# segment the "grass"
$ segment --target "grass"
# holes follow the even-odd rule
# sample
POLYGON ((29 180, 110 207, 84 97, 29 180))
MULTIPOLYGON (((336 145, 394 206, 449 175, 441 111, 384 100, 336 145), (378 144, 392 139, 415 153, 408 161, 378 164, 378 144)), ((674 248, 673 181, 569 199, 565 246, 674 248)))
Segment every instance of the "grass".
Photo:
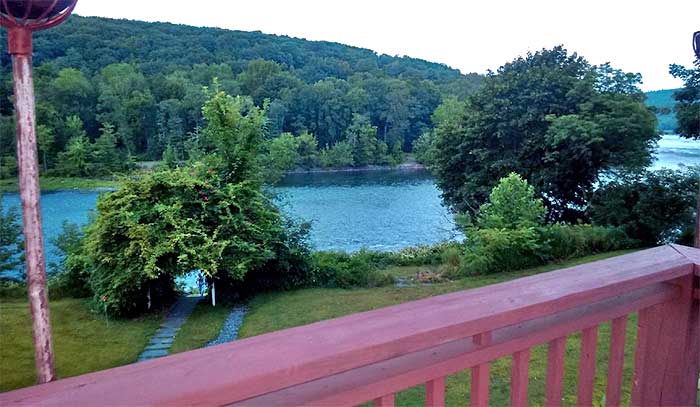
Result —
POLYGON ((196 306, 192 313, 179 330, 171 349, 171 353, 177 353, 200 348, 217 337, 226 319, 231 312, 232 306, 223 304, 212 307, 208 301, 202 300, 196 306))
MULTIPOLYGON (((59 378, 63 378, 123 365, 135 362, 151 335, 155 332, 162 320, 161 315, 153 315, 131 320, 107 320, 104 316, 92 313, 83 299, 63 299, 50 301, 50 312, 54 344, 56 372, 59 378)), ((26 300, 0 300, 0 392, 35 384, 34 358, 29 309, 26 300)))
MULTIPOLYGON (((118 188, 119 182, 115 180, 103 179, 80 178, 66 177, 40 177, 40 187, 42 191, 75 190, 91 190, 105 188, 118 188)), ((18 192, 17 178, 12 179, 4 179, 0 180, 0 192, 18 192)))
MULTIPOLYGON (((244 338, 319 321, 459 290, 478 287, 624 254, 631 251, 617 251, 511 273, 505 273, 469 278, 458 281, 422 286, 401 288, 389 287, 351 290, 333 289, 308 289, 289 292, 270 293, 259 295, 250 302, 250 310, 240 330, 240 337, 244 338)), ((533 347, 530 369, 530 405, 543 405, 546 375, 546 346, 533 347)), ((509 405, 510 371, 510 357, 493 361, 491 368, 491 405, 509 405)), ((567 344, 565 374, 565 404, 575 405, 578 356, 580 345, 580 334, 568 336, 567 344)), ((603 405, 605 388, 610 327, 607 322, 599 327, 599 349, 597 355, 597 373, 595 395, 596 405, 603 405)), ((467 405, 469 398, 469 371, 464 371, 448 377, 446 398, 449 405, 467 405)), ((636 316, 632 315, 628 324, 624 378, 623 402, 628 404, 632 367, 633 344, 636 333, 636 316)), ((404 406, 424 406, 424 386, 419 386, 397 393, 397 404, 404 406)), ((406 276, 414 275, 422 267, 397 267, 388 270, 391 274, 406 276)))

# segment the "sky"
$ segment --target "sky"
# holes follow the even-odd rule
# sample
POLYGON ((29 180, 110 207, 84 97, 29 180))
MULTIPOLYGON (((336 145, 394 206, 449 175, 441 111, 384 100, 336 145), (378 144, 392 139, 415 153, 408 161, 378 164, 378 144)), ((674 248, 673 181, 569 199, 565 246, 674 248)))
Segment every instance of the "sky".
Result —
POLYGON ((270 33, 314 40, 326 40, 371 49, 381 54, 404 55, 446 64, 465 73, 471 72, 484 73, 528 52, 563 44, 569 51, 576 51, 594 65, 610 61, 614 67, 643 75, 642 89, 646 91, 681 87, 683 83, 668 74, 668 65, 675 62, 689 67, 693 61, 692 33, 700 29, 700 1, 696 0, 535 0, 525 1, 485 0, 460 1, 432 0, 419 1, 369 0, 324 1, 302 0, 254 0, 250 1, 222 0, 79 0, 75 12, 80 15, 166 22, 270 33))

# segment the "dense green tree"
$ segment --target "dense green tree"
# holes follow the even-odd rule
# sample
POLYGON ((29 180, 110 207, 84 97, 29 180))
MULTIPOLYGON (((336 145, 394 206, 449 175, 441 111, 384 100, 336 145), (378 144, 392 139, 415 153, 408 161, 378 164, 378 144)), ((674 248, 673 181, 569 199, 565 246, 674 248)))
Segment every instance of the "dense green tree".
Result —
POLYGON ((690 245, 692 239, 696 200, 700 177, 700 171, 697 167, 694 171, 675 171, 666 169, 624 175, 603 183, 596 192, 588 212, 593 222, 600 225, 621 227, 630 236, 638 240, 645 246, 652 246, 677 241, 690 245))
POLYGON ((114 124, 123 144, 130 155, 140 151, 145 151, 149 139, 154 136, 152 126, 154 122, 153 117, 155 106, 146 78, 137 68, 129 64, 122 63, 109 65, 102 69, 98 77, 98 84, 99 94, 97 108, 98 112, 97 119, 103 123, 108 122, 114 124))
POLYGON ((437 124, 435 145, 438 151, 433 168, 446 201, 459 212, 476 210, 486 199, 495 181, 514 171, 519 172, 534 188, 547 207, 549 219, 573 221, 582 216, 582 210, 590 201, 594 186, 604 172, 622 169, 639 169, 650 162, 654 144, 657 139, 654 114, 643 104, 641 93, 633 86, 638 76, 618 74, 607 65, 601 69, 589 65, 583 58, 560 47, 524 56, 504 65, 487 77, 481 90, 471 96, 463 106, 454 106, 453 117, 437 124))
POLYGON ((295 136, 290 133, 282 133, 279 137, 265 141, 264 152, 262 157, 263 165, 266 171, 265 179, 272 184, 280 180, 284 175, 286 171, 292 170, 295 166, 299 159, 299 155, 298 151, 299 145, 299 141, 295 136))
POLYGON ((53 129, 41 124, 36 127, 37 146, 40 157, 40 164, 44 172, 48 171, 49 161, 49 157, 53 149, 54 145, 55 137, 53 129))
POLYGON ((670 65, 670 73, 675 77, 684 80, 684 87, 680 90, 674 93, 673 97, 677 102, 675 108, 678 124, 677 133, 684 137, 695 139, 700 139, 700 58, 695 57, 694 68, 688 69, 676 64, 670 65))
POLYGON ((57 164, 56 169, 59 174, 69 176, 75 176, 79 177, 89 175, 91 144, 82 125, 82 121, 76 116, 70 116, 67 120, 67 131, 70 136, 65 151, 58 154, 57 164))
POLYGON ((106 296, 105 306, 108 312, 121 316, 145 311, 148 292, 156 304, 166 304, 175 295, 173 277, 200 269, 217 288, 217 296, 235 293, 244 294, 249 287, 264 288, 299 285, 306 280, 308 250, 299 231, 288 224, 263 191, 259 176, 258 154, 264 133, 264 110, 254 107, 250 100, 231 97, 215 89, 203 109, 207 124, 203 131, 211 150, 202 160, 179 168, 158 170, 138 180, 127 180, 120 189, 101 198, 97 206, 97 218, 87 230, 84 252, 89 256, 90 286, 95 297, 106 296))
POLYGON ((91 155, 90 159, 91 163, 91 175, 106 175, 125 170, 128 166, 128 159, 121 154, 117 147, 117 136, 113 126, 109 123, 104 123, 100 129, 101 135, 95 141, 92 147, 91 155))
POLYGON ((318 143, 314 135, 307 132, 303 132, 297 137, 298 145, 298 156, 296 165, 302 168, 309 169, 315 167, 318 163, 318 143))
POLYGON ((324 167, 348 167, 354 165, 353 152, 353 147, 348 141, 342 141, 335 144, 331 147, 325 147, 319 151, 319 163, 324 167))
POLYGON ((348 127, 346 137, 347 142, 353 147, 353 163, 357 166, 365 166, 371 164, 375 164, 380 153, 379 148, 380 141, 377 138, 377 128, 371 125, 368 117, 362 115, 354 114, 352 124, 348 127))

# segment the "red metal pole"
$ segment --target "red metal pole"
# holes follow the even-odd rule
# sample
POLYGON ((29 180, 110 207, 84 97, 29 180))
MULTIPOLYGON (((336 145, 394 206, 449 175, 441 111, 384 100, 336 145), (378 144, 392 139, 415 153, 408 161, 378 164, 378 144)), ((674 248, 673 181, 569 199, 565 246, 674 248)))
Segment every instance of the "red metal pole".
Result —
POLYGON ((8 34, 9 50, 12 56, 14 83, 16 125, 16 137, 19 184, 22 205, 23 223, 26 262, 27 288, 31 312, 37 377, 39 383, 45 383, 55 379, 53 353, 46 283, 44 249, 40 205, 39 172, 37 147, 35 129, 35 104, 31 65, 32 34, 30 30, 23 28, 10 28, 8 34))

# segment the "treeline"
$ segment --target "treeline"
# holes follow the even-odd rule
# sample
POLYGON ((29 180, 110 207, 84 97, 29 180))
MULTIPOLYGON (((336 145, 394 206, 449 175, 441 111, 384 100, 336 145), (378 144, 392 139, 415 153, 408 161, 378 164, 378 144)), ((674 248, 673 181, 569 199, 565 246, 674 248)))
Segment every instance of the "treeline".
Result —
MULTIPOLYGON (((201 107, 206 98, 206 88, 216 78, 221 89, 229 93, 250 96, 257 107, 267 103, 266 137, 271 138, 285 132, 297 135, 308 133, 315 137, 320 151, 343 148, 357 115, 361 115, 377 129, 375 138, 390 150, 410 151, 414 138, 432 128, 430 116, 445 96, 465 97, 480 86, 483 77, 475 74, 465 75, 446 66, 412 58, 378 55, 372 51, 328 42, 316 42, 259 33, 144 22, 73 16, 67 23, 49 31, 37 33, 34 49, 34 75, 37 98, 37 122, 44 127, 44 137, 39 140, 43 168, 60 170, 59 155, 67 151, 76 130, 68 125, 69 118, 78 117, 88 140, 95 143, 104 127, 111 127, 120 154, 140 160, 158 160, 169 145, 179 161, 186 158, 203 125, 201 107)), ((0 58, 0 165, 3 177, 15 174, 14 151, 11 67, 9 56, 3 54, 0 58)), ((6 43, 6 31, 1 31, 0 43, 6 43)))

